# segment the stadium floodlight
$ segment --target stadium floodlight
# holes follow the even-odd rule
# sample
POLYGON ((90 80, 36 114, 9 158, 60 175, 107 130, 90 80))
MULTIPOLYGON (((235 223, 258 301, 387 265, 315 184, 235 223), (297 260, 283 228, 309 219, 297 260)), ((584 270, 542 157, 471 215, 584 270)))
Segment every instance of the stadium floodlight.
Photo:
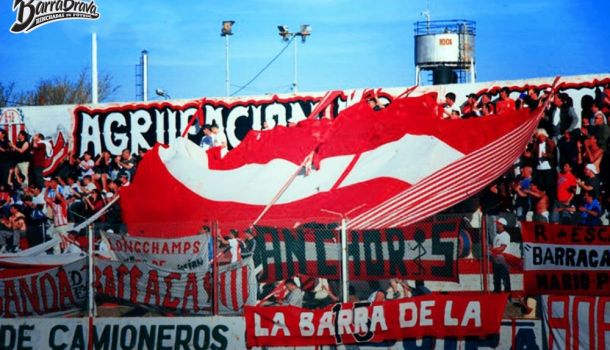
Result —
POLYGON ((298 33, 295 35, 301 36, 303 44, 306 40, 306 37, 311 35, 311 26, 306 24, 302 25, 301 24, 301 28, 300 33, 298 33))
POLYGON ((235 22, 236 21, 230 20, 226 20, 222 22, 221 35, 222 36, 233 35, 232 28, 232 27, 235 22))
POLYGON ((236 21, 230 20, 226 20, 222 22, 221 36, 225 37, 225 92, 227 97, 230 96, 230 81, 229 60, 229 36, 233 35, 232 28, 236 21))
POLYGON ((288 26, 284 25, 278 25, 277 27, 279 31, 279 34, 282 38, 282 40, 287 41, 292 37, 293 33, 290 33, 288 29, 288 26))

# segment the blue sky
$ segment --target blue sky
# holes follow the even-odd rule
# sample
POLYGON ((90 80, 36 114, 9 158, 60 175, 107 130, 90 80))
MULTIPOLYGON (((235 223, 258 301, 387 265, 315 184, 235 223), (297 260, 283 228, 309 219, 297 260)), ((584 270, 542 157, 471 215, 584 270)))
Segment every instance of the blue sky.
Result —
MULTIPOLYGON (((16 82, 18 89, 31 89, 39 79, 57 76, 72 76, 91 65, 90 35, 94 31, 98 33, 99 71, 111 75, 120 89, 111 97, 111 101, 130 101, 135 99, 135 67, 142 49, 149 50, 149 97, 155 99, 154 88, 163 88, 174 98, 191 98, 224 95, 224 40, 219 35, 222 20, 236 20, 230 46, 231 84, 243 85, 284 47, 276 28, 281 23, 295 30, 302 24, 311 24, 312 34, 305 44, 298 43, 299 91, 379 87, 409 86, 414 84, 413 22, 424 19, 420 14, 428 4, 433 20, 462 19, 475 20, 477 27, 476 45, 477 81, 483 81, 610 72, 610 47, 607 42, 610 19, 610 2, 605 0, 577 1, 561 0, 453 1, 449 0, 375 1, 322 0, 304 1, 194 1, 128 0, 118 1, 98 0, 99 21, 76 20, 50 23, 27 34, 11 34, 9 29, 15 19, 9 0, 0 5, 0 83, 16 82)), ((254 95, 289 92, 292 81, 292 48, 288 48, 268 70, 239 95, 254 95)))

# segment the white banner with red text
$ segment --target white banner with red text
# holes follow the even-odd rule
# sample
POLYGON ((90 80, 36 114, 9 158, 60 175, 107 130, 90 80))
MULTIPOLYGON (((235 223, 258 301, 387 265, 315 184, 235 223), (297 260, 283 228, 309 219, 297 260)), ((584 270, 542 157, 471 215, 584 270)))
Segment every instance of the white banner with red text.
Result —
MULTIPOLYGON (((80 258, 64 265, 58 260, 56 265, 21 265, 4 269, 0 278, 0 318, 17 318, 38 315, 60 314, 75 310, 86 304, 88 289, 87 258, 80 258)), ((25 260, 22 258, 15 258, 14 260, 25 260)))
POLYGON ((524 290, 530 295, 548 294, 559 295, 580 295, 603 296, 610 295, 610 227, 591 227, 523 222, 522 229, 524 252, 523 256, 524 264, 524 290))
POLYGON ((545 329, 548 336, 548 348, 560 350, 587 350, 610 349, 610 298, 606 297, 571 296, 543 296, 541 305, 545 329))
POLYGON ((398 340, 406 338, 437 337, 454 337, 463 338, 472 336, 481 337, 498 333, 508 294, 494 294, 468 297, 443 295, 433 295, 374 303, 366 302, 335 304, 325 308, 312 310, 290 306, 268 307, 245 307, 247 346, 289 346, 349 344, 398 340))
MULTIPOLYGON (((163 268, 143 262, 135 263, 104 260, 97 260, 95 264, 95 286, 97 294, 102 297, 161 310, 185 315, 210 313, 211 309, 211 298, 214 282, 210 271, 177 271, 163 268)), ((219 292, 219 310, 227 312, 239 312, 245 304, 253 304, 256 300, 257 286, 252 259, 248 258, 231 264, 224 265, 219 268, 218 288, 219 292)))

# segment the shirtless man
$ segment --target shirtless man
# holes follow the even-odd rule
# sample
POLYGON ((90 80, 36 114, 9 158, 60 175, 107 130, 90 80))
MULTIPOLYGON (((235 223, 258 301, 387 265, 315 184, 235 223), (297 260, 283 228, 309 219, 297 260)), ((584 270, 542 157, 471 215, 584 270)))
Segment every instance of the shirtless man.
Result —
POLYGON ((530 188, 527 192, 532 199, 534 206, 534 212, 533 221, 536 222, 549 223, 549 202, 548 195, 543 191, 534 183, 532 183, 530 188))

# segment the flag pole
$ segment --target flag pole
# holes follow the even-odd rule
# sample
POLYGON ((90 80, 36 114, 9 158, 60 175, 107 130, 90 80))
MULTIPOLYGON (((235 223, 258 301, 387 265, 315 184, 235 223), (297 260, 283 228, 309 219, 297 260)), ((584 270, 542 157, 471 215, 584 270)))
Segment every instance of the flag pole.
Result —
POLYGON ((321 211, 331 214, 336 215, 341 217, 340 242, 341 271, 341 299, 343 303, 347 303, 349 295, 349 282, 347 240, 347 233, 348 215, 366 205, 366 202, 344 213, 342 213, 331 211, 332 210, 321 209, 321 211))

